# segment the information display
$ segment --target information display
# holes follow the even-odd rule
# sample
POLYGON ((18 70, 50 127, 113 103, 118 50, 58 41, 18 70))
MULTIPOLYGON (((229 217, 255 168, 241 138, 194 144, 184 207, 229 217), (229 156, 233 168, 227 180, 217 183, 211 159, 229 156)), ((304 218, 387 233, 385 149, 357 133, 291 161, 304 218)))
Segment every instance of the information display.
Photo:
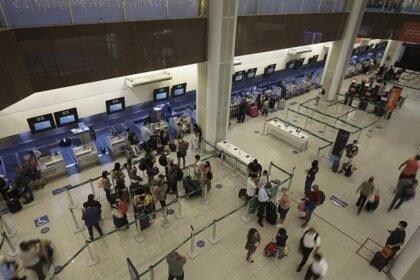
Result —
POLYGON ((55 122, 52 114, 48 114, 44 115, 26 119, 32 133, 37 133, 50 130, 56 128, 55 122))
POLYGON ((243 80, 246 74, 246 71, 240 71, 236 72, 233 76, 233 80, 234 82, 238 82, 243 80))
POLYGON ((154 90, 153 95, 154 93, 154 102, 158 102, 166 100, 169 98, 169 87, 162 87, 164 88, 159 88, 154 90))
POLYGON ((276 64, 270 64, 272 65, 268 65, 266 68, 265 66, 264 75, 268 75, 274 72, 276 67, 276 64))
POLYGON ((111 114, 120 112, 125 110, 125 98, 123 97, 119 97, 121 98, 117 98, 109 100, 106 101, 106 106, 107 114, 111 114))
POLYGON ((251 79, 255 77, 256 76, 257 68, 250 68, 252 69, 248 69, 246 75, 246 79, 251 79))
POLYGON ((186 83, 182 83, 184 84, 180 84, 172 86, 171 90, 172 92, 171 97, 172 95, 172 99, 173 98, 185 95, 186 93, 186 83))
POLYGON ((76 108, 71 108, 69 109, 57 112, 54 113, 55 122, 58 128, 59 127, 60 127, 78 123, 79 122, 77 110, 76 108))

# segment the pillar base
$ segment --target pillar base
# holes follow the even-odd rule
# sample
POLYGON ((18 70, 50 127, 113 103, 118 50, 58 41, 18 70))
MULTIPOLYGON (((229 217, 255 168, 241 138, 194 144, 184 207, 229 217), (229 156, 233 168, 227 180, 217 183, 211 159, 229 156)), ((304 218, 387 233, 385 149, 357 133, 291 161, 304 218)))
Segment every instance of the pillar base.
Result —
POLYGON ((177 211, 175 215, 176 219, 184 219, 185 218, 185 214, 182 213, 180 214, 179 215, 177 211))
POLYGON ((187 254, 190 259, 192 259, 198 256, 199 254, 197 250, 193 251, 195 252, 188 252, 188 254, 187 254))
POLYGON ((166 229, 169 229, 171 226, 172 225, 171 222, 167 221, 168 222, 163 221, 161 224, 162 227, 166 229))
POLYGON ((73 233, 76 234, 84 230, 84 228, 79 226, 79 227, 73 229, 73 233))
POLYGON ((244 223, 248 223, 252 220, 249 215, 245 215, 241 217, 241 218, 244 223))
POLYGON ((98 255, 93 255, 92 258, 90 258, 87 264, 90 267, 94 266, 100 262, 100 259, 98 255))
POLYGON ((216 237, 217 238, 213 238, 211 235, 210 237, 208 237, 209 242, 213 245, 217 244, 219 241, 220 240, 216 237))

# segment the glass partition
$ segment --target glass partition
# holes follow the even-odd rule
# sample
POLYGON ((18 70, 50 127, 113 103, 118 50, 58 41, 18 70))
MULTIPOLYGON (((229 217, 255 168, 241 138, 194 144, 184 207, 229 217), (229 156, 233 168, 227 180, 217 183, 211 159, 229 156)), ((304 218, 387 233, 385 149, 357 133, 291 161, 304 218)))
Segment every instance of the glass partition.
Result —
POLYGON ((260 4, 259 13, 262 14, 278 14, 282 13, 282 8, 283 0, 260 0, 260 4))
POLYGON ((320 5, 321 0, 304 0, 304 2, 302 8, 302 13, 318 13, 320 5))
POLYGON ((137 0, 125 0, 125 11, 126 19, 130 21, 142 20, 153 19, 162 19, 166 18, 166 0, 155 0, 151 1, 137 0))
POLYGON ((303 0, 283 0, 282 14, 292 14, 301 13, 303 0))
POLYGON ((200 0, 187 0, 189 1, 181 0, 169 0, 168 3, 168 18, 177 18, 194 17, 198 17, 199 15, 199 10, 200 0))
POLYGON ((328 13, 333 12, 335 3, 335 0, 322 0, 321 3, 319 11, 321 13, 328 13))
POLYGON ((123 21, 122 4, 120 0, 103 0, 99 1, 95 0, 70 0, 69 4, 70 3, 74 21, 75 24, 88 23, 108 22, 119 21, 123 21))
POLYGON ((347 11, 348 1, 349 0, 335 0, 334 12, 343 12, 347 11))
POLYGON ((252 0, 239 0, 238 3, 238 14, 239 16, 244 15, 258 14, 258 1, 252 0))

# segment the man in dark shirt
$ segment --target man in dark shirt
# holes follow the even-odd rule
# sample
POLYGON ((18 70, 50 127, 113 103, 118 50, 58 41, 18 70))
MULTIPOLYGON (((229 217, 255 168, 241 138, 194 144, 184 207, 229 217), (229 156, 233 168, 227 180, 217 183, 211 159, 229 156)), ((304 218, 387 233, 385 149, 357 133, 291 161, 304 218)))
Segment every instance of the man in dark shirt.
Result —
POLYGON ((244 122, 245 118, 245 115, 248 108, 248 104, 245 97, 244 96, 240 104, 239 103, 238 114, 237 122, 244 122))
POLYGON ((406 234, 405 231, 406 226, 407 228, 407 222, 405 221, 400 221, 397 228, 393 231, 391 233, 386 242, 386 246, 390 248, 393 252, 393 255, 395 255, 399 249, 400 249, 402 244, 404 243, 406 234))
POLYGON ((259 160, 255 159, 250 163, 248 164, 247 169, 248 167, 249 177, 255 178, 259 178, 261 174, 262 170, 262 166, 261 165, 258 161, 259 160))

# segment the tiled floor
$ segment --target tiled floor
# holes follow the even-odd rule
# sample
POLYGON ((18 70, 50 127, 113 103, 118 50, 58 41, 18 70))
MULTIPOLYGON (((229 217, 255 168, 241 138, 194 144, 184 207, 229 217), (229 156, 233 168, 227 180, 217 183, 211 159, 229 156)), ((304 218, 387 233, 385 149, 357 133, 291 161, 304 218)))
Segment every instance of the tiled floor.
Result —
MULTIPOLYGON (((415 208, 419 198, 404 204, 399 211, 386 213, 399 172, 397 168, 402 161, 416 154, 420 138, 418 123, 420 119, 420 92, 404 89, 409 98, 402 109, 394 113, 392 119, 386 122, 383 129, 374 129, 374 136, 369 138, 364 130, 360 138, 360 153, 354 161, 358 169, 350 179, 331 172, 326 159, 320 159, 320 169, 316 182, 327 195, 325 203, 317 209, 311 223, 319 231, 322 240, 321 251, 329 263, 330 269, 326 279, 343 280, 386 279, 386 275, 372 268, 363 257, 372 258, 370 250, 362 249, 359 256, 356 252, 368 237, 382 245, 386 239, 388 229, 393 229, 400 219, 408 220, 407 236, 411 235, 420 223, 415 208), (375 185, 381 189, 381 203, 374 213, 363 213, 357 217, 354 204, 356 199, 355 191, 361 182, 372 175, 376 177, 375 185), (335 206, 329 199, 333 194, 349 204, 346 208, 335 206)), ((182 200, 182 205, 186 218, 177 220, 173 215, 168 216, 172 226, 168 230, 160 226, 163 217, 158 215, 157 219, 145 232, 147 239, 140 244, 135 241, 135 226, 124 232, 116 233, 92 244, 92 251, 100 257, 100 263, 92 268, 87 266, 89 255, 86 249, 58 275, 58 279, 125 279, 129 277, 126 262, 127 256, 131 259, 138 270, 142 272, 187 238, 190 233, 190 224, 199 229, 243 204, 237 194, 243 183, 243 177, 233 177, 229 168, 219 169, 219 160, 211 159, 214 174, 213 188, 209 193, 210 205, 201 204, 199 198, 182 200), (218 189, 214 187, 218 183, 224 187, 218 189)), ((205 247, 198 248, 199 256, 188 261, 185 267, 186 279, 304 279, 304 272, 295 273, 300 257, 297 250, 302 231, 294 202, 285 223, 289 236, 290 255, 280 261, 263 256, 263 248, 275 235, 277 228, 267 224, 261 229, 254 219, 246 225, 240 218, 245 214, 245 208, 241 209, 217 224, 217 235, 220 240, 218 244, 212 246, 207 239, 212 234, 211 227, 196 236, 196 240, 205 240, 205 247), (257 227, 262 236, 262 246, 256 251, 254 264, 246 263, 244 246, 247 232, 250 227, 257 227)), ((19 232, 10 240, 16 245, 22 240, 33 238, 49 238, 55 245, 55 264, 61 265, 85 244, 87 232, 72 234, 74 225, 69 211, 65 192, 54 197, 50 191, 68 184, 74 184, 92 177, 98 176, 103 169, 112 170, 112 163, 95 167, 78 174, 49 183, 44 190, 36 192, 35 202, 15 214, 7 214, 6 218, 19 232), (46 214, 50 217, 49 232, 44 235, 40 233, 40 228, 35 228, 33 220, 46 214)), ((269 135, 263 137, 264 117, 248 118, 244 124, 232 123, 228 136, 230 141, 257 158, 267 167, 271 160, 288 171, 296 166, 295 175, 291 186, 292 196, 295 202, 303 196, 304 170, 309 167, 311 161, 318 158, 315 151, 326 142, 315 139, 311 140, 309 150, 295 154, 296 149, 269 135)), ((74 211, 80 224, 80 207, 91 187, 87 184, 72 191, 74 199, 80 206, 74 211)), ((367 124, 375 120, 372 116, 358 112, 347 120, 358 125, 367 124)), ((103 226, 105 233, 114 228, 108 204, 103 200, 105 220, 103 226)), ((166 279, 167 263, 163 262, 154 268, 154 279, 166 279)), ((289 112, 288 118, 293 124, 304 125, 304 118, 289 112)), ((307 126, 312 132, 321 134, 324 126, 313 122, 307 126)), ((314 96, 313 92, 292 100, 302 102, 314 96)), ((335 134, 327 128, 323 138, 334 140, 335 134)), ((277 111, 268 117, 278 116, 285 120, 285 111, 277 111)), ((190 248, 188 242, 178 250, 185 255, 190 248)), ((273 170, 273 178, 285 179, 279 172, 273 170)), ((337 111, 344 114, 347 109, 341 105, 337 111)), ((9 248, 5 244, 0 252, 6 254, 9 248)), ((326 108, 327 103, 321 102, 321 111, 326 108)), ((327 111, 335 115, 335 106, 327 111)), ((376 251, 375 245, 369 244, 369 248, 376 251)), ((188 162, 192 162, 193 155, 189 154, 188 162)), ((349 79, 342 87, 348 87, 349 79)), ((169 207, 176 210, 176 205, 169 207)), ((148 274, 143 279, 150 279, 148 274)), ((101 190, 96 190, 103 196, 101 190)))

